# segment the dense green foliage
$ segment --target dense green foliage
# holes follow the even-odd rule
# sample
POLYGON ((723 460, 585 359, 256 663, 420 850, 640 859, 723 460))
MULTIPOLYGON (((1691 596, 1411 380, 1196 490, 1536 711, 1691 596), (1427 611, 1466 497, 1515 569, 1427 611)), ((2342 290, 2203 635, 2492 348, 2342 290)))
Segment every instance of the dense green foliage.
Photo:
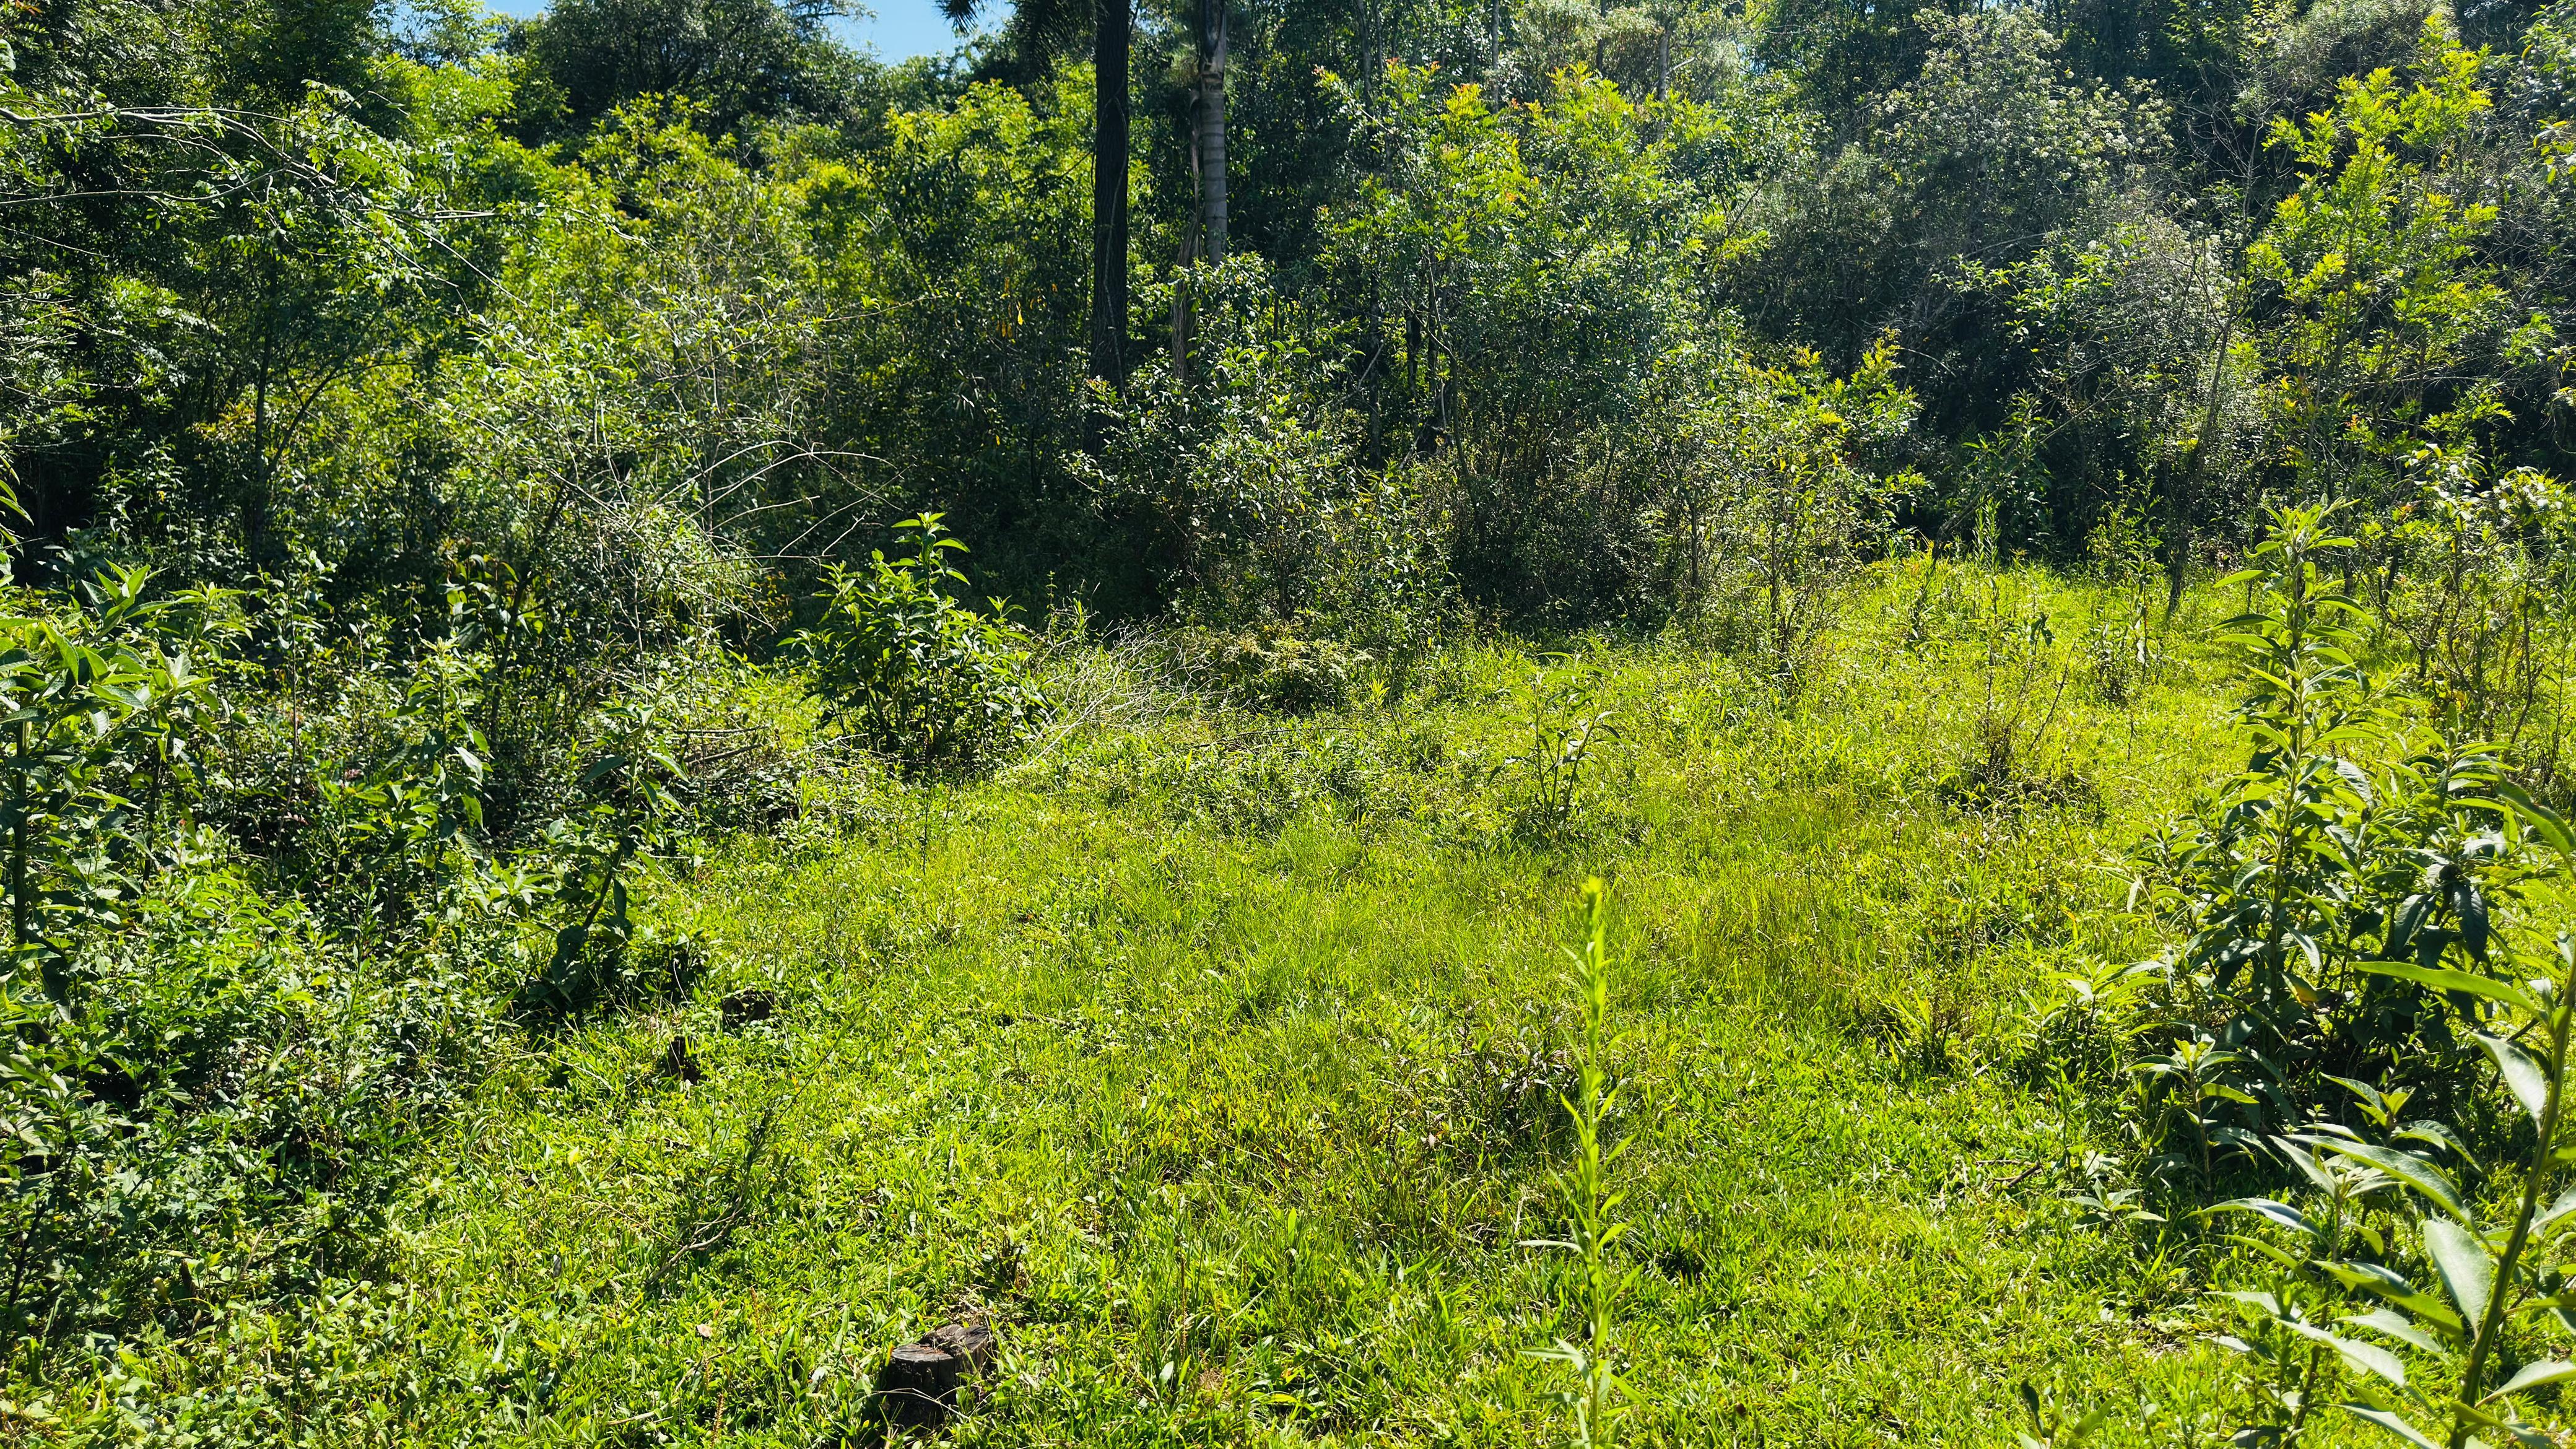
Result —
POLYGON ((2564 1432, 2571 1283, 2569 696, 2576 13, 2379 0, 1867 7, 1816 0, 952 0, 993 27, 949 56, 888 66, 849 50, 820 0, 568 0, 516 21, 459 0, 40 0, 0 12, 0 1278, 0 1438, 85 1443, 844 1442, 876 1434, 873 1362, 943 1318, 988 1315, 1005 1344, 959 1432, 1002 1442, 1971 1440, 2301 1443, 2386 1431, 2424 1443, 2564 1432), (1595 875, 1569 1009, 1545 963, 1574 883, 1595 875))
POLYGON ((851 739, 914 773, 974 772, 1024 740, 1042 709, 1042 698, 1024 677, 1026 653, 997 600, 987 616, 955 602, 946 589, 965 580, 944 558, 964 545, 943 535, 938 514, 927 514, 897 526, 915 530, 916 553, 890 561, 876 553, 864 575, 833 574, 822 618, 788 643, 807 662, 813 686, 831 717, 848 722, 851 739))

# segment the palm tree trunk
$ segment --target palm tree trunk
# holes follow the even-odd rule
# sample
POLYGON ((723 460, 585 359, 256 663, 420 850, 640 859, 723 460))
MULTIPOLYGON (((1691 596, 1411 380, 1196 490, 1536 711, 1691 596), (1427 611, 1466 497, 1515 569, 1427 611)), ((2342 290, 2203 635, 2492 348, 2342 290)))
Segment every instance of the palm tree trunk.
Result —
POLYGON ((1227 252, 1228 215, 1225 78, 1228 28, 1227 0, 1200 0, 1197 116, 1200 192, 1206 256, 1211 263, 1223 263, 1227 252))

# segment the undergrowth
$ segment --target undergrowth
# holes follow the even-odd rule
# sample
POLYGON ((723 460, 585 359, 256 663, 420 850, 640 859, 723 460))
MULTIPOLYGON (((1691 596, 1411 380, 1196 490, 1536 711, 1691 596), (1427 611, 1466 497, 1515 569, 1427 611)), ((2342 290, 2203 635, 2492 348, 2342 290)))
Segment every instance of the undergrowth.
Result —
POLYGON ((869 1439, 872 1378, 887 1348, 972 1316, 996 1326, 1002 1358, 951 1432, 959 1443, 1545 1443, 1563 1436, 1562 1372, 1525 1356, 1532 1344, 1614 1344, 1628 1442, 1991 1442, 2008 1435, 2025 1384, 2069 1404, 2136 1397, 2216 1413, 2207 1276, 2239 1250, 2190 1225, 2107 1227, 2061 1165, 2103 1155, 2105 1124, 2030 1072, 2058 977, 2148 951, 2149 925, 2122 909, 2121 848, 2185 800, 2224 737, 2202 612, 2186 612, 2121 699, 2059 686, 2092 610, 2127 603, 2033 575, 1921 593, 1893 573, 1855 601, 1799 693, 1682 643, 1558 643, 1596 716, 1574 807, 1531 829, 1531 651, 1477 645, 1419 661, 1407 688, 1289 712, 1195 682, 1154 639, 1046 645, 1032 665, 1061 713, 1016 762, 980 784, 824 768, 780 827, 672 857, 637 886, 637 937, 704 953, 693 977, 494 1040, 490 1075, 410 1154, 378 1262, 332 1265, 311 1292, 16 1364, 10 1402, 68 1442, 821 1444, 869 1439), (1961 792, 1959 776, 1996 770, 1987 704, 1999 637, 2052 711, 2041 786, 1961 792), (1612 1033, 1591 1039, 1552 962, 1581 931, 1575 885, 1597 872, 1618 904, 1603 950, 1619 962, 1612 1033), (1596 1263, 1529 1244, 1584 1240, 1557 1186, 1583 1145, 1565 1104, 1590 1102, 1620 1205, 1596 1263))

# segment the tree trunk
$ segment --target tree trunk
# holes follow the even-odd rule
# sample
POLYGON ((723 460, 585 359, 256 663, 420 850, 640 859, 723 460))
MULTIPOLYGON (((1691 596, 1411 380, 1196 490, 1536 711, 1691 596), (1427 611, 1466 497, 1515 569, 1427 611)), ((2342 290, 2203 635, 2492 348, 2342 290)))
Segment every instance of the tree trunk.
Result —
POLYGON ((1222 264, 1227 254, 1228 213, 1225 80, 1228 23, 1227 0, 1200 0, 1197 126, 1200 193, 1206 257, 1212 263, 1222 264))
POLYGON ((2170 512, 2167 564, 2167 588, 2166 617, 2170 620, 2178 611, 2187 581, 2193 517, 2203 470, 2222 407, 2226 365, 2237 321, 2232 308, 2225 318, 2212 365, 2201 426, 2168 501, 2170 512))
POLYGON ((1091 373, 1122 391, 1126 380, 1125 351, 1128 304, 1130 81, 1131 0, 1095 0, 1095 90, 1093 280, 1089 341, 1091 373))

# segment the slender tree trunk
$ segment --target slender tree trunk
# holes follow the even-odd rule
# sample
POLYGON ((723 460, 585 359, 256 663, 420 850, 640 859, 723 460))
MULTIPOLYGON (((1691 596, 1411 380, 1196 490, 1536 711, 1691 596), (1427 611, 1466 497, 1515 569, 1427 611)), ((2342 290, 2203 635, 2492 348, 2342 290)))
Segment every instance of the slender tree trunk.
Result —
POLYGON ((1126 380, 1125 348, 1128 306, 1128 161, 1130 141, 1130 78, 1131 0, 1095 0, 1095 89, 1093 284, 1089 343, 1092 374, 1122 391, 1126 380))
POLYGON ((1170 356, 1175 377, 1184 384, 1189 380, 1191 325, 1189 286, 1189 273, 1195 262, 1195 229, 1183 228, 1180 254, 1175 276, 1171 320, 1170 356))
POLYGON ((2167 565, 2167 592, 2166 613, 2168 620, 2178 611, 2186 583, 2191 547, 2192 512, 2196 509, 2202 475, 2223 402, 2226 365, 2236 323, 2232 308, 2225 319, 2213 360, 2201 427, 2169 499, 2170 517, 2167 565))
POLYGON ((1200 0, 1197 124, 1200 195, 1206 257, 1212 263, 1221 264, 1227 256, 1228 213, 1225 74, 1227 61, 1228 0, 1200 0))
POLYGON ((12 912, 12 971, 24 961, 29 950, 32 918, 27 878, 29 843, 28 815, 29 809, 28 775, 32 742, 31 723, 22 719, 15 734, 16 754, 12 779, 13 816, 9 884, 12 912))

